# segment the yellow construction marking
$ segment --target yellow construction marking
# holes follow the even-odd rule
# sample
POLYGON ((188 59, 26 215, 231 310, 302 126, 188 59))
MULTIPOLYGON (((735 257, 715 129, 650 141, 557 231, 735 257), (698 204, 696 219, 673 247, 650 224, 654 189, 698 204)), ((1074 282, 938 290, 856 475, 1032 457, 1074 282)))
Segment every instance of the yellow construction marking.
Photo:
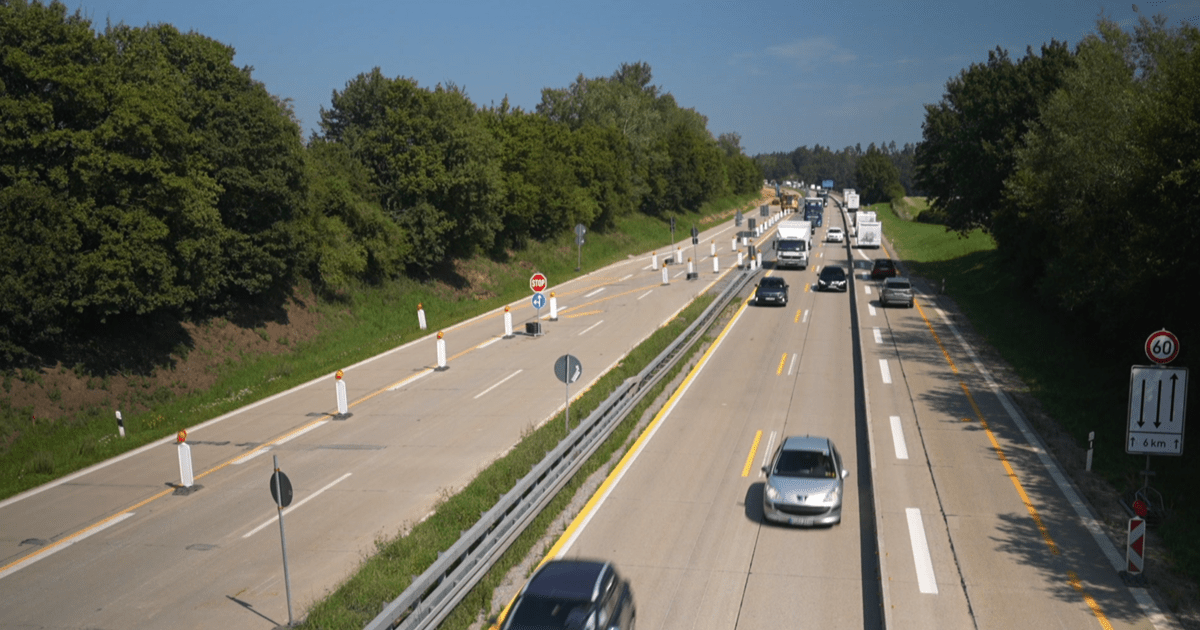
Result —
POLYGON ((806 282, 804 290, 806 292, 810 292, 811 284, 806 282))
POLYGON ((568 318, 572 318, 579 317, 597 314, 605 311, 599 310, 593 310, 595 311, 590 311, 579 313, 573 313, 564 317, 568 318))
MULTIPOLYGON (((959 384, 965 395, 977 418, 980 422, 993 448, 1004 467, 1009 478, 1038 528, 1044 540, 1053 555, 1059 555, 1059 550, 1034 505, 1033 505, 994 434, 991 430, 969 388, 964 381, 959 380, 959 384)), ((918 310, 954 373, 958 375, 958 371, 949 355, 922 309, 918 305, 918 310)))
POLYGON ((762 436, 762 430, 757 431, 753 441, 747 458, 741 475, 743 477, 747 477, 752 466, 754 458, 762 436))
POLYGON ((1068 571, 1069 581, 1073 588, 1080 593, 1104 630, 1112 630, 1112 626, 1103 613, 1095 599, 1083 589, 1077 574, 1073 571, 1068 571))
POLYGON ((803 309, 798 309, 796 313, 796 315, 794 319, 794 323, 798 323, 799 322, 801 318, 803 313, 803 309))
POLYGON ((782 356, 779 364, 777 370, 777 375, 781 375, 787 356, 786 351, 782 356))

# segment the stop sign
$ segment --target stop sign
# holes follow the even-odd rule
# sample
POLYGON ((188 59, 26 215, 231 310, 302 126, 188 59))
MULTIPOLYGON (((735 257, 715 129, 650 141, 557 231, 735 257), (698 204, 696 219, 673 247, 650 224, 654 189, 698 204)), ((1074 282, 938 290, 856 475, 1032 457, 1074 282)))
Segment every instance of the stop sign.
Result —
POLYGON ((547 287, 548 283, 547 279, 542 273, 538 272, 531 276, 530 281, 530 289, 536 293, 540 293, 547 287))

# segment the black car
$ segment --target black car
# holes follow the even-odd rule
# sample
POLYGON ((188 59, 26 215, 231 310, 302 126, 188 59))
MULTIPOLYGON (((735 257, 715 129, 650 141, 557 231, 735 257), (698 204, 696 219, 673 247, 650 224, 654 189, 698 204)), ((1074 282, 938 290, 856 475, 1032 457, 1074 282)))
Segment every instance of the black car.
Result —
POLYGON ((503 623, 503 630, 538 629, 607 630, 611 629, 622 630, 634 628, 636 612, 632 591, 629 582, 620 576, 611 563, 597 560, 560 559, 547 562, 539 568, 526 584, 513 604, 503 623))
POLYGON ((894 262, 890 259, 883 258, 874 260, 871 276, 872 280, 878 280, 898 276, 898 271, 894 262))
POLYGON ((761 279, 758 284, 755 294, 755 303, 759 305, 766 304, 777 304, 782 306, 786 306, 788 299, 788 290, 789 286, 783 278, 767 276, 761 279))
POLYGON ((824 266, 818 275, 817 289, 823 291, 847 291, 848 287, 847 276, 845 271, 841 266, 824 266))

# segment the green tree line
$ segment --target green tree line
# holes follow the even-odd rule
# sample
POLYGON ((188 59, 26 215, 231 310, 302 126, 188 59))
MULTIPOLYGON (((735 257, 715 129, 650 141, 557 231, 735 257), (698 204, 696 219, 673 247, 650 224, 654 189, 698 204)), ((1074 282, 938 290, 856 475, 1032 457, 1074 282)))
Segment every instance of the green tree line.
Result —
POLYGON ((1187 22, 1169 28, 1163 18, 1143 18, 1130 32, 1105 19, 1073 50, 1055 41, 1014 61, 1002 48, 991 52, 986 62, 973 64, 947 83, 942 101, 928 106, 916 158, 917 180, 929 195, 932 209, 950 229, 965 233, 978 227, 990 233, 1013 272, 1047 305, 1093 332, 1109 336, 1121 346, 1137 348, 1147 334, 1164 326, 1193 341, 1200 327, 1191 302, 1167 297, 1180 290, 1179 280, 1200 274, 1200 147, 1200 31, 1187 22))
POLYGON ((802 146, 790 151, 755 155, 754 159, 762 169, 765 177, 776 181, 795 180, 817 184, 826 179, 833 179, 837 189, 852 188, 858 191, 868 203, 897 199, 907 194, 918 195, 923 194, 915 180, 915 163, 916 145, 908 143, 899 148, 894 141, 877 145, 872 142, 865 151, 860 144, 835 151, 817 144, 812 148, 802 146))
POLYGON ((648 63, 623 64, 611 77, 579 78, 567 88, 546 88, 535 111, 477 106, 454 84, 427 88, 408 78, 383 76, 377 68, 350 79, 321 112, 320 131, 305 140, 289 104, 252 77, 252 69, 233 65, 234 49, 196 32, 182 33, 171 25, 108 26, 101 32, 61 3, 0 0, 0 304, 0 359, 9 364, 32 361, 45 349, 147 317, 197 318, 255 300, 280 300, 300 280, 332 295, 359 282, 382 282, 405 275, 430 278, 455 258, 490 255, 555 237, 580 222, 599 232, 613 229, 618 218, 636 212, 657 216, 698 209, 708 199, 757 191, 762 175, 758 165, 744 154, 736 133, 713 137, 703 116, 654 84, 648 63))

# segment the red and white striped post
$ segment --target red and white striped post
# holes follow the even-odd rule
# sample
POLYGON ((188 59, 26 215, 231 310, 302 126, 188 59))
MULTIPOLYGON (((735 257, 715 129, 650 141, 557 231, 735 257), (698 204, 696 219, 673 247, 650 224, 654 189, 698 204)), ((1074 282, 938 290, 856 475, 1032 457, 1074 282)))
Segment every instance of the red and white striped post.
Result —
POLYGON ((419 303, 417 309, 418 320, 420 329, 423 330, 427 329, 426 317, 421 303, 419 303))
POLYGON ((1127 551, 1126 556, 1128 575, 1139 575, 1143 572, 1144 562, 1146 524, 1145 517, 1148 511, 1145 503, 1140 499, 1134 501, 1133 508, 1137 516, 1129 519, 1127 531, 1127 551))
POLYGON ((446 360, 446 349, 443 331, 439 331, 437 334, 437 370, 448 370, 446 360))
POLYGON ((337 409, 339 417, 348 415, 348 400, 346 386, 343 380, 344 372, 340 368, 335 374, 335 392, 337 409))

